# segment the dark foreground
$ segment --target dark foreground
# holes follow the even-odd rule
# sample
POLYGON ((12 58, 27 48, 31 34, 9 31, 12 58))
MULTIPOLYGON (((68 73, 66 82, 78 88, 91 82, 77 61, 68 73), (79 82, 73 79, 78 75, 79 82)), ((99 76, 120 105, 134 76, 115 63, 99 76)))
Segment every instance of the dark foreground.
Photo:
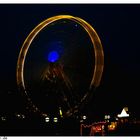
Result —
POLYGON ((80 124, 76 123, 78 122, 70 121, 52 122, 47 122, 47 123, 42 121, 36 120, 15 120, 17 121, 13 120, 15 121, 3 122, 0 125, 0 136, 79 136, 80 134, 80 124))
MULTIPOLYGON (((73 119, 61 120, 61 122, 44 122, 42 119, 42 121, 35 119, 37 120, 20 120, 2 121, 0 123, 0 136, 80 136, 80 125, 81 125, 79 121, 73 119)), ((122 124, 118 125, 116 129, 112 131, 105 131, 104 136, 140 136, 140 125, 137 123, 124 123, 126 124, 122 124)), ((83 129, 83 136, 89 136, 90 134, 90 128, 87 128, 83 129)), ((96 133, 95 136, 101 136, 101 133, 96 133)))

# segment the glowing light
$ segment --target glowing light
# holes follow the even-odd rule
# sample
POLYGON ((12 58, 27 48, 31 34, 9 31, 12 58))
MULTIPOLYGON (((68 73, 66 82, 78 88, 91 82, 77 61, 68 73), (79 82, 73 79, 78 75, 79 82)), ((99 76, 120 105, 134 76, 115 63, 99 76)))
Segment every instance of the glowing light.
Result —
POLYGON ((86 120, 87 117, 85 116, 83 116, 83 120, 86 120))
POLYGON ((118 118, 115 119, 118 121, 118 118))
POLYGON ((117 125, 117 123, 115 122, 111 122, 111 123, 108 127, 109 130, 115 130, 115 129, 117 125))
POLYGON ((17 118, 18 117, 20 119, 25 119, 25 115, 23 114, 16 114, 18 113, 15 114, 17 118))
POLYGON ((48 117, 48 115, 44 113, 42 113, 42 116, 47 117, 48 117))
POLYGON ((48 61, 51 62, 55 62, 59 59, 59 55, 57 51, 51 51, 48 55, 48 61))
POLYGON ((83 123, 83 120, 80 120, 80 123, 83 123))
POLYGON ((100 132, 102 130, 101 126, 96 126, 96 132, 100 132))
POLYGON ((119 118, 125 117, 129 117, 129 114, 127 114, 125 109, 124 107, 120 115, 119 113, 118 115, 119 118))
POLYGON ((106 119, 110 119, 110 115, 105 115, 104 119, 105 118, 106 119))
POLYGON ((104 115, 106 116, 103 118, 108 119, 108 115, 104 115))
POLYGON ((6 121, 6 117, 1 117, 2 122, 3 121, 6 121))
POLYGON ((60 116, 63 117, 62 111, 60 106, 59 110, 60 116))
POLYGON ((45 120, 45 122, 49 122, 50 121, 49 117, 46 117, 45 120))
POLYGON ((54 120, 55 123, 58 122, 58 118, 55 117, 54 120))
POLYGON ((23 120, 25 117, 25 115, 22 115, 23 120))

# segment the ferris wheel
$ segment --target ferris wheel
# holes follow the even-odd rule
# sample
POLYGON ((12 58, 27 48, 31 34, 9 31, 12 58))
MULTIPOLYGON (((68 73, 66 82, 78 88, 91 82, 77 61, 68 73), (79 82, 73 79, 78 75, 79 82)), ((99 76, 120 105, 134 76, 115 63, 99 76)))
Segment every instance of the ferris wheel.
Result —
MULTIPOLYGON (((93 89, 95 89, 99 86, 101 79, 103 71, 104 63, 104 55, 102 45, 100 39, 98 35, 92 26, 84 20, 80 18, 69 15, 57 15, 59 16, 54 16, 47 19, 42 22, 33 29, 27 37, 22 46, 19 55, 17 63, 17 69, 16 73, 17 79, 17 84, 20 90, 25 96, 32 109, 36 112, 44 113, 49 114, 47 113, 55 108, 59 109, 61 116, 63 111, 63 117, 71 116, 76 112, 78 112, 80 107, 88 98, 92 94, 93 89), (37 37, 42 31, 54 27, 53 25, 58 22, 63 21, 64 25, 67 21, 74 23, 76 27, 79 26, 84 32, 88 37, 91 43, 90 52, 91 57, 90 58, 93 63, 92 64, 91 69, 90 79, 88 83, 88 88, 80 97, 74 87, 74 82, 80 83, 80 79, 79 81, 72 80, 71 76, 72 74, 68 74, 66 70, 66 64, 65 60, 73 55, 66 55, 65 51, 61 48, 63 41, 59 43, 59 41, 51 43, 49 51, 47 51, 47 65, 42 59, 38 59, 40 55, 35 59, 35 56, 31 61, 32 64, 34 60, 39 63, 34 63, 39 66, 33 68, 31 65, 26 71, 26 64, 31 57, 29 56, 31 51, 30 48, 37 48, 41 42, 40 39, 36 39, 37 37), (32 99, 31 92, 32 95, 39 94, 36 100, 38 100, 38 97, 42 94, 42 98, 40 98, 40 102, 47 102, 48 104, 46 110, 42 110, 38 102, 36 105, 36 101, 32 99), (28 73, 32 68, 35 74, 31 73, 27 76, 25 76, 26 72, 28 73), (25 81, 32 75, 32 78, 27 82, 25 81), (33 45, 36 40, 38 41, 38 45, 33 45), (34 85, 31 87, 33 81, 36 81, 34 85), (59 59, 61 55, 61 61, 59 59), (38 78, 34 78, 38 76, 38 78), (53 105, 53 109, 51 108, 53 105), (42 66, 39 65, 42 64, 42 66), (55 50, 54 48, 55 45, 55 50)), ((46 40, 47 36, 43 37, 43 39, 49 42, 50 41, 46 40)), ((40 53, 38 49, 34 54, 40 53)), ((80 36, 76 36, 80 39, 82 35, 80 36)), ((67 52, 70 52, 69 49, 67 49, 67 52)), ((55 28, 56 30, 60 28, 55 28)), ((63 36, 65 41, 65 37, 63 36)), ((75 51, 74 49, 71 51, 75 51)), ((67 62, 69 65, 68 61, 67 62)), ((78 68, 81 69, 83 68, 78 68)))

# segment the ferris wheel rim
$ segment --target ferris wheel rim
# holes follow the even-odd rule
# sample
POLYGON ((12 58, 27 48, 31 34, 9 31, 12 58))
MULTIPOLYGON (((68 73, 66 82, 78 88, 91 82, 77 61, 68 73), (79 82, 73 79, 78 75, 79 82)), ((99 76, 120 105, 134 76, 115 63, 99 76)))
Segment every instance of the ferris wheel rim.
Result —
MULTIPOLYGON (((39 33, 42 30, 47 26, 52 23, 59 20, 63 19, 67 19, 73 21, 74 21, 82 26, 88 34, 92 42, 94 50, 95 62, 93 76, 90 85, 90 87, 88 88, 92 89, 92 87, 98 87, 100 83, 103 71, 104 63, 104 57, 103 48, 99 37, 94 28, 87 22, 81 18, 72 16, 70 15, 59 15, 51 17, 43 21, 34 28, 27 37, 24 42, 21 48, 18 58, 17 65, 17 69, 16 74, 17 84, 20 89, 24 90, 27 95, 25 84, 24 81, 24 66, 27 53, 30 46, 34 39, 39 33)), ((83 99, 85 98, 84 96, 83 99)))

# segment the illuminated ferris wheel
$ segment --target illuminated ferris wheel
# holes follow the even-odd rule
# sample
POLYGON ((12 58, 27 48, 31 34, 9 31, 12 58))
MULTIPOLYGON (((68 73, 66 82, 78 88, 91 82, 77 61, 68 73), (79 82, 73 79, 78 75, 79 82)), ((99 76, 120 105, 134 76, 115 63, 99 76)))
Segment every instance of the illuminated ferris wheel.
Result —
POLYGON ((103 71, 104 63, 104 55, 102 45, 100 39, 95 31, 91 25, 81 18, 68 15, 60 15, 49 18, 45 20, 35 27, 27 37, 23 44, 19 54, 17 65, 17 84, 20 90, 26 97, 30 105, 35 112, 45 113, 47 114, 55 112, 61 112, 59 113, 65 117, 70 116, 77 112, 85 100, 92 94, 92 90, 99 86, 101 79, 103 71), (77 33, 75 28, 79 29, 81 33, 77 33), (71 37, 66 33, 70 31, 71 37), (71 25, 73 29, 70 29, 71 25), (77 57, 81 55, 81 58, 77 57), (84 82, 87 80, 89 82, 84 82), (52 38, 50 37, 52 34, 52 38), (67 40, 70 39, 70 41, 67 40))

